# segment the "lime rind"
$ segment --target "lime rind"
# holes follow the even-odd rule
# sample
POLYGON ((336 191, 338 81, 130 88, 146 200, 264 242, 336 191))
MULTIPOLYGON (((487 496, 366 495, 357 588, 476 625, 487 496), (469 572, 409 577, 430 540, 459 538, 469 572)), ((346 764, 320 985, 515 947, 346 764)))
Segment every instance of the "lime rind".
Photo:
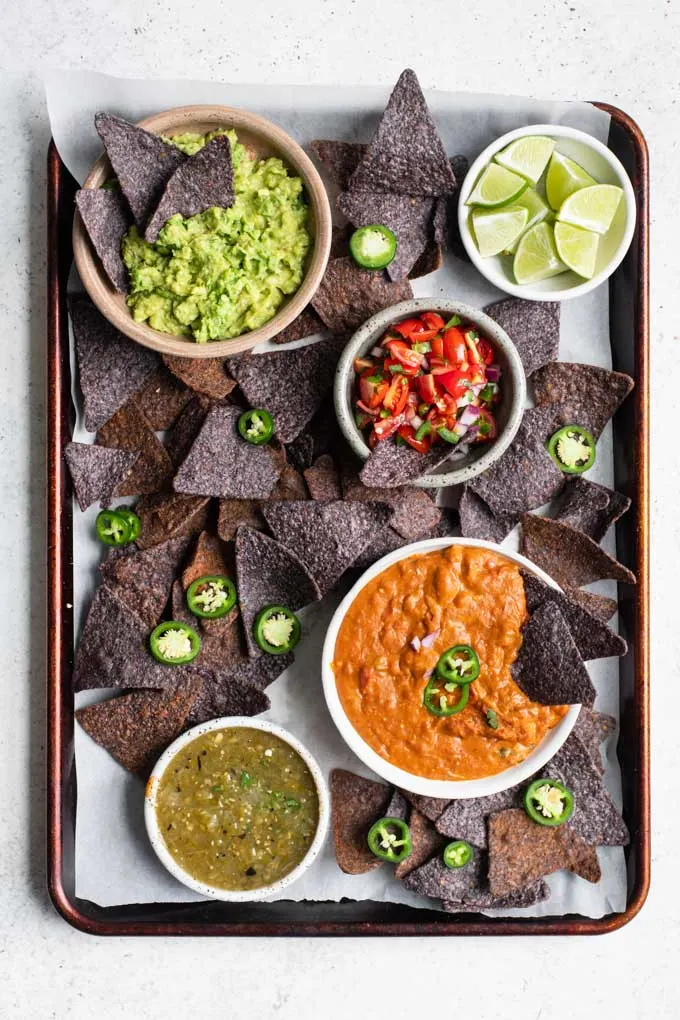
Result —
POLYGON ((542 175, 555 148, 556 143, 554 139, 546 136, 536 135, 528 135, 515 140, 500 152, 495 155, 494 160, 500 165, 523 177, 532 185, 536 185, 542 175))
POLYGON ((536 283, 567 271, 567 267, 560 259, 556 248, 553 227, 544 222, 537 224, 524 234, 519 243, 513 262, 513 269, 516 281, 520 285, 536 283))
POLYGON ((581 166, 559 151, 554 151, 551 156, 546 175, 546 197, 553 210, 558 211, 566 199, 575 192, 583 188, 595 185, 597 183, 581 166))
POLYGON ((602 235, 606 234, 612 223, 623 195, 622 189, 615 185, 598 184, 578 190, 568 197, 561 206, 557 215, 558 220, 583 229, 602 235))
POLYGON ((495 163, 490 163, 483 171, 466 202, 467 206, 479 206, 485 208, 494 208, 510 204, 522 194, 528 186, 527 181, 520 176, 495 163))
POLYGON ((526 208, 528 213, 528 218, 522 234, 517 237, 514 242, 503 251, 503 255, 511 255, 515 253, 520 239, 523 233, 538 223, 548 219, 553 215, 549 207, 540 194, 533 188, 528 188, 518 199, 514 205, 520 206, 526 208))
POLYGON ((516 205, 510 205, 497 210, 475 209, 471 215, 473 231, 481 257, 487 258, 498 254, 508 247, 514 244, 525 230, 529 215, 527 209, 516 205))
POLYGON ((600 238, 597 233, 574 225, 558 221, 555 225, 554 230, 556 247, 559 257, 568 267, 580 276, 588 280, 594 277, 600 238))

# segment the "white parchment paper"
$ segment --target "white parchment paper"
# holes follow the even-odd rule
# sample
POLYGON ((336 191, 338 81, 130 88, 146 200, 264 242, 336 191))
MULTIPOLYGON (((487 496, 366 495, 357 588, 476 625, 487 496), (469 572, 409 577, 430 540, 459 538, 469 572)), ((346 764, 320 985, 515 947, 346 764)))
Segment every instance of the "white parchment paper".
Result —
MULTIPOLYGON (((95 111, 106 110, 133 120, 170 107, 199 103, 216 103, 247 108, 271 118, 305 146, 316 137, 368 141, 390 93, 388 88, 290 86, 233 86, 214 82, 125 80, 90 72, 50 71, 45 84, 53 137, 68 169, 81 183, 102 147, 92 124, 95 111)), ((76 726, 75 747, 78 788, 76 824, 76 894, 104 906, 135 903, 193 901, 201 898, 175 881, 158 862, 143 831, 143 786, 76 726)), ((273 705, 266 716, 288 728, 309 747, 326 772, 337 766, 372 776, 345 745, 325 709, 320 678, 321 646, 330 617, 345 591, 340 589, 302 613, 306 637, 296 652, 296 663, 267 689, 273 705)), ((463 153, 471 160, 496 137, 525 123, 557 123, 577 127, 606 142, 610 118, 588 104, 543 102, 514 97, 433 92, 427 96, 449 154, 463 153)), ((527 910, 504 912, 518 916, 575 913, 593 917, 624 910, 626 898, 625 862, 622 848, 599 848, 603 877, 596 886, 563 872, 551 877, 552 899, 527 910)), ((434 903, 407 892, 386 867, 364 876, 347 876, 338 870, 330 841, 307 875, 285 892, 285 899, 308 900, 372 899, 429 907, 434 903)), ((611 367, 606 286, 562 306, 560 358, 611 367)), ((83 514, 74 506, 74 629, 77 636, 97 581, 100 547, 93 537, 96 506, 83 514)), ((412 284, 416 296, 455 296, 478 308, 502 296, 470 266, 448 255, 441 270, 412 284)), ((588 668, 598 693, 596 708, 618 717, 618 660, 590 662, 588 668)), ((597 464, 588 477, 607 485, 613 485, 611 425, 599 440, 597 464)), ((621 785, 613 735, 606 746, 607 768, 605 780, 618 806, 621 802, 621 785)), ((79 394, 74 383, 75 440, 92 441, 83 428, 79 394)), ((77 707, 99 699, 106 691, 77 694, 77 707)), ((615 596, 615 586, 608 581, 593 588, 615 596)), ((611 533, 603 545, 614 552, 614 537, 611 533)), ((516 533, 503 544, 516 549, 516 533)))

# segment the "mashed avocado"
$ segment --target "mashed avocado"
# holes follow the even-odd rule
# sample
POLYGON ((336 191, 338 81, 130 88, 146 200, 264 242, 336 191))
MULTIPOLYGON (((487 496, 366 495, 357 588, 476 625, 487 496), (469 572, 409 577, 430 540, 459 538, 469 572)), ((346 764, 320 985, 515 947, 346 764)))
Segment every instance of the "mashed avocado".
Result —
POLYGON ((287 296, 294 293, 302 282, 311 240, 307 226, 309 214, 300 177, 290 176, 282 161, 274 157, 264 160, 252 159, 233 131, 219 131, 206 135, 182 135, 168 139, 190 156, 218 134, 226 134, 230 141, 234 171, 234 204, 230 209, 212 208, 187 219, 178 214, 168 220, 154 244, 144 241, 133 226, 122 241, 122 255, 130 277, 128 303, 135 321, 145 321, 156 330, 205 342, 213 339, 232 338, 261 327, 274 316, 287 296))

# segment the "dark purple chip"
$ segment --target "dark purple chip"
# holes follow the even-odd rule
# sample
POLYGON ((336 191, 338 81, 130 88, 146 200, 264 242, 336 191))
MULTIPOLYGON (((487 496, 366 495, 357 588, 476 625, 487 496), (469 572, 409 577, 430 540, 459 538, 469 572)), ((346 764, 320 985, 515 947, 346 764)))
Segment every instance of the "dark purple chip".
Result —
POLYGON ((151 428, 156 431, 160 431, 168 429, 173 425, 193 397, 192 392, 172 375, 162 364, 138 394, 136 400, 151 428))
POLYGON ((176 146, 164 141, 157 135, 151 133, 114 115, 100 112, 95 115, 95 127, 103 143, 108 157, 138 226, 143 230, 151 213, 158 201, 166 184, 175 171, 187 158, 176 146))
POLYGON ((137 453, 111 449, 95 445, 70 442, 65 448, 64 457, 69 469, 76 498, 81 510, 85 510, 99 500, 102 506, 108 506, 118 486, 129 475, 138 457, 137 453))
POLYGON ((622 494, 581 477, 569 482, 563 490, 554 517, 564 524, 583 532, 596 542, 601 542, 608 529, 630 508, 631 500, 622 494))
POLYGON ((273 416, 275 432, 282 443, 290 443, 300 434, 318 409, 331 388, 337 363, 346 341, 342 338, 332 338, 291 350, 241 355, 227 359, 228 368, 252 407, 265 409, 273 416))
POLYGON ((196 396, 191 399, 177 420, 170 428, 165 438, 165 445, 173 465, 177 469, 187 456, 204 422, 211 405, 210 400, 204 396, 196 396))
POLYGON ((337 500, 342 498, 339 474, 333 459, 329 454, 325 454, 320 457, 308 468, 303 473, 311 498, 315 500, 337 500))
POLYGON ((286 446, 286 451, 287 459, 296 470, 304 472, 313 465, 315 458, 315 442, 314 437, 311 433, 305 432, 300 435, 291 443, 286 446))
POLYGON ((443 252, 441 247, 434 241, 428 241, 425 248, 414 264, 408 275, 410 280, 417 279, 435 272, 441 268, 443 264, 443 252))
POLYGON ((450 445, 443 443, 435 444, 428 453, 423 454, 406 444, 402 445, 391 439, 387 439, 377 443, 364 463, 359 475, 363 485, 381 488, 391 488, 403 486, 434 470, 451 456, 453 449, 450 445))
POLYGON ((237 425, 241 412, 239 408, 217 404, 210 410, 193 445, 178 470, 173 483, 175 492, 232 499, 266 498, 271 492, 280 474, 280 465, 270 445, 258 446, 249 443, 238 434, 237 425))
POLYGON ((618 604, 616 600, 599 594, 584 590, 571 588, 567 592, 570 598, 602 623, 608 622, 615 614, 618 608, 618 604))
POLYGON ((272 341, 277 344, 286 344, 315 335, 325 333, 326 327, 310 304, 288 325, 273 337, 272 341))
POLYGON ((349 242, 354 229, 350 223, 346 223, 343 227, 333 226, 332 231, 331 246, 329 256, 331 260, 342 258, 350 255, 349 242))
POLYGON ((350 334, 375 313, 396 303, 413 298, 413 292, 407 279, 392 283, 383 271, 371 271, 359 268, 350 256, 329 261, 323 278, 312 300, 314 308, 331 331, 338 334, 350 334))
POLYGON ((166 222, 176 214, 188 218, 214 207, 229 208, 234 204, 233 166, 229 139, 222 135, 214 138, 196 153, 180 164, 168 180, 158 203, 147 224, 144 234, 146 240, 153 243, 166 222))
POLYGON ((487 830, 486 821, 490 814, 507 808, 521 805, 523 792, 527 784, 521 784, 500 792, 482 797, 452 800, 435 822, 438 831, 452 840, 464 840, 476 847, 483 848, 487 846, 487 830))
POLYGON ((342 193, 338 199, 338 207, 356 228, 378 223, 389 228, 396 235, 397 245, 395 257, 385 269, 392 282, 406 278, 428 242, 433 206, 433 199, 415 196, 351 191, 342 193))
POLYGON ((550 887, 544 880, 536 883, 502 897, 496 897, 487 889, 482 889, 468 893, 463 903, 458 903, 446 900, 442 901, 442 909, 449 913, 456 913, 469 912, 490 909, 508 909, 525 908, 550 899, 551 893, 550 887))
POLYGON ((557 359, 559 352, 560 326, 560 304, 556 302, 539 302, 515 298, 507 298, 484 307, 483 311, 506 332, 516 347, 522 361, 527 378, 544 365, 557 359))
POLYGON ((202 394, 214 400, 220 400, 229 395, 236 386, 236 382, 227 374, 225 358, 189 358, 167 355, 162 355, 165 364, 175 377, 196 393, 202 394))
POLYGON ((396 788, 393 791, 389 802, 385 809, 385 813, 383 817, 397 818, 403 821, 408 821, 410 811, 410 807, 408 801, 400 790, 396 788))
POLYGON ((270 529, 278 541, 289 550, 294 550, 316 583, 322 596, 328 593, 371 541, 374 536, 387 526, 392 512, 386 504, 366 502, 352 505, 341 500, 327 502, 309 501, 270 502, 263 505, 262 512, 270 529))
POLYGON ((523 580, 528 613, 533 613, 544 604, 551 603, 556 605, 567 622, 573 639, 583 660, 590 660, 605 657, 626 655, 627 645, 624 639, 617 635, 603 622, 591 613, 574 599, 571 592, 562 593, 548 585, 531 572, 521 570, 523 580))
POLYGON ((130 472, 117 487, 116 494, 120 496, 154 493, 169 485, 173 475, 173 465, 166 450, 147 421, 136 400, 130 400, 111 417, 97 432, 96 441, 99 445, 126 451, 137 454, 137 458, 130 472))
POLYGON ((128 339, 106 320, 87 296, 77 295, 70 299, 70 311, 74 334, 80 386, 83 396, 85 427, 89 432, 96 432, 134 394, 141 389, 158 367, 159 359, 156 353, 128 339))
POLYGON ((412 871, 419 867, 436 854, 441 852, 447 841, 436 829, 431 821, 415 808, 411 808, 408 820, 412 847, 409 856, 395 867, 394 874, 395 878, 402 879, 412 871))
POLYGON ((116 290, 125 294, 129 288, 127 271, 121 253, 121 243, 132 222, 129 209, 120 189, 101 188, 95 189, 79 189, 76 195, 76 205, 90 240, 110 281, 116 290))
POLYGON ((390 97, 375 134, 363 158, 350 178, 349 189, 353 191, 379 191, 407 195, 423 195, 435 197, 455 193, 456 181, 438 131, 427 105, 415 73, 407 68, 401 75, 390 97))
POLYGON ((363 874, 381 866, 382 862, 368 849, 367 836, 371 825, 384 814, 391 797, 390 788, 384 785, 342 769, 332 769, 330 775, 332 824, 335 852, 338 865, 343 872, 354 875, 363 874))
POLYGON ((135 612, 150 630, 156 626, 169 599, 171 588, 189 546, 190 539, 184 536, 161 543, 148 550, 138 552, 128 556, 103 561, 100 565, 100 571, 103 581, 128 608, 135 612))
POLYGON ((333 182, 343 191, 347 189, 350 178, 366 153, 367 145, 362 143, 331 140, 313 140, 309 146, 324 166, 333 182))
POLYGON ((404 795, 414 808, 429 820, 435 823, 442 814, 450 802, 445 799, 426 796, 412 793, 408 791, 403 791, 404 795))
POLYGON ((359 501, 386 502, 394 511, 389 525, 403 538, 412 541, 431 536, 442 520, 442 511, 435 503, 433 497, 425 490, 409 486, 394 488, 371 487, 364 485, 353 466, 350 470, 349 465, 342 478, 342 497, 349 502, 359 501))
POLYGON ((232 541, 235 537, 237 529, 243 524, 261 531, 266 527, 261 511, 261 503, 257 500, 220 500, 219 505, 218 523, 217 528, 219 536, 225 542, 232 541))
POLYGON ((141 532, 136 541, 139 549, 146 549, 172 538, 197 534, 204 529, 207 521, 210 500, 206 497, 196 497, 170 493, 158 493, 141 499, 134 509, 141 521, 141 532))
POLYGON ((526 513, 522 518, 522 535, 520 551, 545 571, 563 588, 578 588, 598 580, 611 579, 632 584, 636 583, 635 575, 626 567, 615 560, 588 536, 558 521, 526 513))
POLYGON ((440 855, 433 857, 424 864, 409 872, 403 880, 405 887, 414 893, 436 899, 462 903, 468 895, 474 895, 483 887, 486 856, 474 847, 472 859, 464 867, 451 869, 445 865, 440 855))
POLYGON ((363 571, 383 557, 409 544, 409 540, 403 538, 389 525, 379 533, 375 537, 355 561, 350 569, 363 571))
MULTIPOLYGON (((204 682, 193 704, 187 721, 191 725, 196 725, 214 718, 233 716, 254 716, 268 710, 271 706, 270 699, 261 688, 271 682, 262 668, 257 670, 258 663, 250 664, 239 663, 232 666, 210 668, 198 665, 193 671, 204 682), (251 682, 255 677, 260 681, 260 687, 251 682)), ((289 665, 293 657, 292 656, 266 657, 280 660, 287 659, 287 662, 278 661, 275 667, 277 676, 289 665)))
POLYGON ((616 729, 616 721, 614 717, 607 714, 598 712, 582 707, 577 718, 573 731, 578 737, 588 752, 595 767, 600 775, 604 774, 604 769, 600 745, 605 742, 616 729))
POLYGON ((263 654, 254 639, 252 631, 255 619, 260 610, 270 605, 281 605, 294 612, 321 597, 320 590, 300 558, 292 551, 279 542, 251 528, 240 526, 236 534, 236 570, 238 595, 248 649, 251 657, 258 657, 263 654))
POLYGON ((186 590, 196 579, 206 576, 223 576, 228 574, 223 548, 219 538, 207 531, 202 531, 198 536, 191 554, 182 573, 182 584, 186 590))
POLYGON ((536 405, 557 404, 561 405, 559 425, 575 424, 590 431, 597 440, 608 421, 634 387, 634 380, 627 375, 592 365, 563 362, 551 362, 536 371, 532 377, 532 382, 536 405))
POLYGON ((523 631, 521 647, 511 668, 511 675, 517 684, 531 700, 546 705, 584 704, 590 706, 594 703, 596 692, 565 619, 555 602, 544 602, 532 614, 523 631))
POLYGON ((499 543, 503 541, 519 521, 519 517, 511 515, 503 515, 495 514, 488 505, 470 486, 465 485, 460 498, 459 507, 461 533, 463 537, 478 539, 499 543))

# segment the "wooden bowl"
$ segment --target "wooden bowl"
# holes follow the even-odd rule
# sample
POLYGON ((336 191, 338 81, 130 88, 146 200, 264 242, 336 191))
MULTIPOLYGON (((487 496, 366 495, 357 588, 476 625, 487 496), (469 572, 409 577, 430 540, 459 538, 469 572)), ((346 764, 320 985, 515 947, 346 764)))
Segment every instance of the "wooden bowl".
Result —
MULTIPOLYGON (((158 134, 170 135, 191 132, 204 134, 219 127, 235 129, 240 141, 259 158, 280 157, 291 171, 303 180, 310 211, 309 228, 313 238, 313 246, 306 273, 300 287, 282 306, 270 321, 258 329, 234 338, 200 343, 154 330, 144 323, 135 322, 127 306, 125 296, 113 288, 91 244, 80 215, 76 210, 73 228, 73 249, 75 262, 85 289, 102 314, 119 330, 132 339, 163 354, 191 358, 215 358, 243 352, 276 335, 298 315, 313 297, 324 274, 330 251, 332 222, 329 200, 318 172, 301 147, 279 127, 264 118, 246 111, 218 105, 198 105, 171 109, 140 121, 139 126, 158 134)), ((107 156, 102 155, 93 166, 83 184, 83 188, 97 188, 112 174, 107 156)))

